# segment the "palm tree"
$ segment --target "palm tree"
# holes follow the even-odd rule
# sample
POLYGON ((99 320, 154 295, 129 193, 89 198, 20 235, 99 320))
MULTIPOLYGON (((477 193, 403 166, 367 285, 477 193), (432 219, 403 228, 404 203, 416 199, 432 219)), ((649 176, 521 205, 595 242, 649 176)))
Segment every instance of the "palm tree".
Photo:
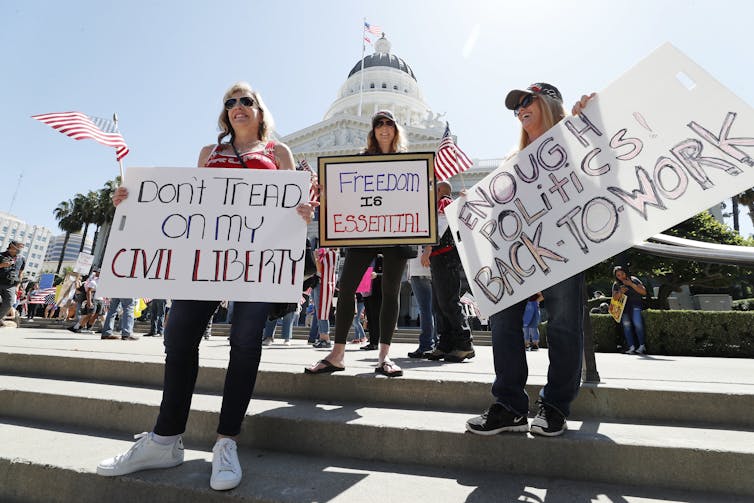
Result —
POLYGON ((53 211, 54 217, 58 222, 59 228, 66 233, 60 255, 58 265, 56 270, 56 274, 60 272, 66 248, 69 240, 70 234, 80 231, 82 226, 82 222, 74 212, 74 204, 72 200, 67 200, 59 203, 57 207, 53 211))
POLYGON ((110 180, 105 183, 103 188, 94 193, 96 198, 96 203, 94 209, 92 221, 96 226, 92 247, 92 251, 96 249, 96 245, 99 238, 100 231, 102 226, 112 222, 115 212, 115 208, 112 203, 111 196, 119 185, 119 177, 114 180, 110 180))
POLYGON ((80 193, 77 193, 73 200, 74 206, 74 211, 78 216, 83 225, 83 234, 79 252, 83 252, 88 231, 89 224, 93 222, 96 203, 98 198, 97 194, 92 191, 85 195, 80 193))

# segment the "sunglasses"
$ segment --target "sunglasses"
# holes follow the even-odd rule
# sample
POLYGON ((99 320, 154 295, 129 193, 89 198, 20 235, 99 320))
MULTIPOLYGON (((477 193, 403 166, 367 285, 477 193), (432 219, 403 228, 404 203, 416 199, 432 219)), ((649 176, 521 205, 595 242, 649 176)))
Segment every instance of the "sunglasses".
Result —
POLYGON ((532 94, 529 94, 524 97, 524 99, 515 107, 514 112, 514 116, 518 117, 521 109, 529 107, 532 103, 536 97, 536 96, 532 94))
POLYGON ((375 120, 373 127, 374 129, 379 128, 385 126, 393 127, 395 126, 395 122, 391 120, 387 119, 381 119, 376 121, 375 120))
POLYGON ((243 96, 239 98, 231 98, 225 101, 224 105, 226 110, 230 110, 235 107, 238 102, 243 106, 248 108, 254 106, 255 102, 253 98, 243 96))

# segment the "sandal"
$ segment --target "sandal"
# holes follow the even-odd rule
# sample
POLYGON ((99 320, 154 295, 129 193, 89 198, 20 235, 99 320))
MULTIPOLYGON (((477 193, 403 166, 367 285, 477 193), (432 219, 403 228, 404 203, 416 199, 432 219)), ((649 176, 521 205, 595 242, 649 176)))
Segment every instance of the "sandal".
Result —
POLYGON ((379 364, 375 369, 375 373, 377 373, 387 377, 399 377, 403 375, 403 371, 396 364, 390 360, 386 360, 379 364))
POLYGON ((315 368, 318 364, 322 364, 323 366, 322 368, 314 370, 315 369, 305 368, 305 374, 326 374, 335 372, 344 371, 345 368, 333 365, 330 361, 326 359, 321 359, 315 366, 315 368))

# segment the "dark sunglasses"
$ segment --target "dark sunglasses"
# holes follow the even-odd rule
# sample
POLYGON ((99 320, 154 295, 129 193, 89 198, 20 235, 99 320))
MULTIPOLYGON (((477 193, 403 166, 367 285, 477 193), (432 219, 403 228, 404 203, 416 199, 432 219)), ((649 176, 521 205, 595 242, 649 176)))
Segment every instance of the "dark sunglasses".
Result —
POLYGON ((230 110, 235 107, 238 102, 243 106, 248 108, 254 106, 255 102, 253 98, 243 96, 239 98, 231 98, 225 101, 224 105, 226 110, 230 110))
POLYGON ((373 128, 375 129, 381 127, 386 126, 393 127, 395 126, 395 122, 391 120, 387 119, 382 119, 374 122, 373 128))
POLYGON ((521 109, 529 107, 532 103, 536 97, 536 96, 532 94, 527 94, 523 99, 514 109, 514 116, 518 117, 521 109))

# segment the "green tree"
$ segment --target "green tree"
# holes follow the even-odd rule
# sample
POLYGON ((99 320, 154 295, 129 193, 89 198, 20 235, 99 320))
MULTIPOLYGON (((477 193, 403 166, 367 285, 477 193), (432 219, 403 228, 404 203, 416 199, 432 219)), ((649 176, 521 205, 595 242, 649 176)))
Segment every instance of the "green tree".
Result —
POLYGON ((73 200, 74 206, 73 211, 79 218, 83 225, 83 234, 79 252, 83 252, 88 231, 89 225, 94 222, 96 207, 98 199, 98 195, 94 191, 90 191, 86 194, 77 193, 73 200))
POLYGON ((65 252, 71 233, 79 232, 83 224, 78 215, 74 210, 74 204, 72 200, 61 201, 53 211, 54 218, 58 221, 59 228, 66 233, 60 255, 56 273, 60 272, 65 252))
MULTIPOLYGON (((630 264, 631 275, 648 278, 660 283, 655 308, 669 309, 668 298, 672 292, 677 290, 684 284, 712 287, 728 287, 743 277, 750 283, 753 273, 747 268, 740 269, 736 266, 705 263, 694 261, 665 258, 629 249, 623 258, 630 264)), ((754 246, 754 241, 742 238, 739 234, 716 220, 710 213, 705 211, 664 232, 668 235, 705 242, 743 246, 754 246)), ((587 280, 594 284, 604 284, 606 279, 612 284, 612 267, 617 264, 616 256, 612 259, 598 264, 587 271, 587 280)))

